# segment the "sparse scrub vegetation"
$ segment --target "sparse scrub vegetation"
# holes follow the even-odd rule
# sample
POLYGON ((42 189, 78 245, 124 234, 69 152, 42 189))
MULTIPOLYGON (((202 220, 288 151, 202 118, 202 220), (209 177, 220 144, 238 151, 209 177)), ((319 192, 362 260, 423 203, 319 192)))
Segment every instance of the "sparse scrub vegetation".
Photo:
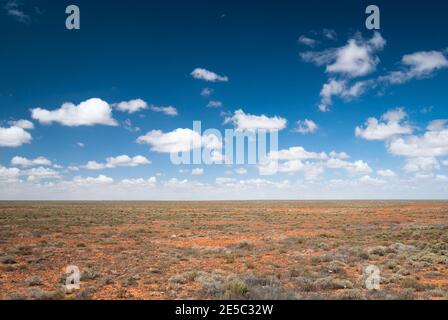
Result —
POLYGON ((448 299, 448 202, 414 202, 334 201, 312 202, 277 201, 243 202, 172 203, 168 202, 73 203, 42 202, 36 203, 0 202, 0 299, 75 299, 79 300, 98 299, 343 299, 353 300, 376 299, 448 299), (64 291, 65 269, 68 265, 77 265, 81 272, 80 290, 64 291), (366 290, 364 269, 369 265, 376 265, 381 271, 380 290, 366 290))

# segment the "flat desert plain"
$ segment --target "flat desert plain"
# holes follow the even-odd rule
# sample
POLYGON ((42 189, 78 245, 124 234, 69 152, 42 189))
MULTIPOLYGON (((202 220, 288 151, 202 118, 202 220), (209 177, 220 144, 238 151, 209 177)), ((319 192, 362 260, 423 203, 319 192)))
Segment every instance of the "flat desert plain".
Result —
POLYGON ((0 299, 448 299, 448 202, 391 201, 248 201, 244 202, 0 202, 0 299), (80 272, 80 290, 66 290, 67 266, 77 266, 80 272), (379 273, 379 288, 369 290, 366 286, 371 275, 364 273, 367 266, 374 266, 379 273))

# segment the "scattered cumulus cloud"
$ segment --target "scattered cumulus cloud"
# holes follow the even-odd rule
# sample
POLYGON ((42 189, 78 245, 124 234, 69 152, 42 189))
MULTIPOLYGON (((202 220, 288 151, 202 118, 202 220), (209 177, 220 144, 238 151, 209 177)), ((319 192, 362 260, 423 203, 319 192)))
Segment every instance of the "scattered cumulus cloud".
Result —
POLYGON ((99 163, 95 161, 90 161, 83 167, 89 170, 100 170, 113 168, 120 167, 134 167, 151 164, 151 161, 145 157, 140 155, 133 157, 126 155, 119 155, 121 156, 107 158, 105 163, 99 163))
POLYGON ((158 106, 152 105, 150 108, 151 110, 155 112, 162 113, 169 116, 177 116, 178 114, 178 112, 176 108, 172 106, 158 106))
POLYGON ((375 184, 379 185, 387 183, 386 182, 385 180, 377 178, 374 178, 368 175, 366 175, 359 178, 359 180, 360 182, 370 184, 375 184))
POLYGON ((27 176, 28 181, 33 181, 45 179, 61 179, 61 175, 56 171, 50 168, 38 167, 36 168, 32 168, 23 172, 24 173, 22 174, 27 176))
POLYGON ((448 60, 441 51, 422 51, 409 54, 403 56, 401 61, 402 65, 402 69, 393 71, 379 78, 379 82, 382 82, 392 84, 401 84, 416 79, 420 79, 430 77, 438 70, 443 69, 448 67, 448 60))
POLYGON ((310 134, 316 132, 318 128, 318 126, 314 121, 307 119, 303 120, 301 120, 297 121, 297 127, 293 130, 296 132, 303 134, 310 134))
POLYGON ((406 162, 402 170, 408 173, 416 173, 416 177, 420 179, 433 176, 433 171, 440 169, 440 164, 443 159, 439 160, 438 158, 448 156, 448 119, 437 119, 429 122, 424 133, 420 135, 413 134, 413 128, 408 124, 403 121, 408 117, 403 108, 398 108, 387 112, 381 117, 382 123, 375 118, 369 118, 364 127, 357 127, 355 132, 358 137, 368 140, 384 140, 388 152, 393 155, 404 157, 406 162))
POLYGON ((12 126, 7 128, 0 127, 0 147, 19 147, 32 141, 32 135, 26 131, 22 128, 17 126, 12 126))
MULTIPOLYGON (((428 130, 422 135, 410 135, 403 137, 398 137, 390 141, 387 146, 390 153, 394 155, 409 157, 421 157, 425 158, 430 157, 442 157, 448 155, 448 128, 446 127, 437 127, 437 130, 428 130)), ((432 129, 436 129, 436 127, 430 127, 432 129)))
POLYGON ((151 177, 147 179, 140 178, 134 179, 123 179, 121 182, 121 184, 127 187, 151 187, 149 188, 155 187, 157 182, 157 178, 155 177, 151 177))
POLYGON ((346 80, 329 79, 329 81, 325 84, 323 86, 320 93, 321 100, 318 106, 319 110, 323 112, 327 112, 332 104, 334 96, 341 98, 345 101, 349 101, 362 95, 368 82, 359 81, 352 85, 346 80))
POLYGON ((13 121, 8 121, 9 125, 21 128, 26 130, 30 130, 34 129, 34 125, 31 121, 22 119, 21 120, 13 121))
POLYGON ((78 176, 74 177, 72 181, 74 184, 82 186, 87 185, 89 186, 93 184, 100 185, 106 184, 110 184, 114 183, 114 179, 110 177, 104 175, 100 175, 96 177, 84 177, 78 176))
POLYGON ((369 173, 373 172, 373 171, 369 165, 364 161, 363 160, 359 160, 354 162, 349 162, 344 160, 332 158, 328 160, 326 164, 327 168, 334 169, 344 169, 350 174, 362 174, 369 173))
POLYGON ((52 111, 40 108, 35 108, 31 110, 32 118, 38 121, 42 124, 47 125, 54 123, 58 123, 62 125, 71 127, 101 125, 117 126, 117 121, 113 119, 111 106, 106 102, 97 98, 93 98, 82 102, 78 105, 71 103, 65 103, 58 109, 52 111))
POLYGON ((407 172, 431 172, 440 168, 439 163, 439 162, 436 158, 432 157, 417 157, 415 158, 408 158, 405 165, 403 169, 407 172))
POLYGON ((147 102, 141 99, 132 99, 134 100, 124 101, 120 102, 113 105, 117 110, 124 112, 130 113, 130 114, 138 112, 142 110, 148 109, 148 106, 147 102))
POLYGON ((322 31, 323 34, 325 38, 332 40, 335 40, 337 38, 337 34, 335 30, 326 28, 325 27, 322 31))
POLYGON ((258 130, 275 131, 279 131, 285 129, 287 124, 287 120, 278 116, 270 117, 263 115, 255 115, 247 114, 242 110, 240 109, 234 112, 233 116, 227 117, 226 116, 225 123, 232 123, 237 131, 254 131, 258 130))
POLYGON ((340 152, 332 151, 329 153, 329 157, 332 158, 340 159, 345 160, 350 158, 350 156, 345 152, 340 152))
POLYGON ((289 149, 285 149, 277 151, 273 151, 269 153, 269 158, 273 160, 297 160, 318 159, 323 160, 328 159, 328 155, 323 152, 319 153, 306 151, 303 147, 299 146, 297 147, 290 147, 289 149))
POLYGON ((309 47, 313 47, 317 44, 317 40, 316 40, 304 35, 301 35, 298 40, 298 42, 304 45, 309 47))
POLYGON ((28 24, 32 21, 31 20, 30 16, 23 11, 21 2, 17 0, 10 0, 9 2, 8 0, 4 6, 4 9, 8 15, 12 17, 17 21, 21 23, 28 24))
POLYGON ((14 157, 13 157, 11 161, 11 165, 16 166, 26 167, 39 166, 51 166, 52 162, 46 158, 41 156, 37 158, 33 159, 28 159, 24 157, 16 156, 14 157))
POLYGON ((205 97, 209 97, 210 96, 214 93, 214 89, 210 88, 204 88, 203 90, 202 88, 201 95, 201 96, 205 97))
POLYGON ((345 46, 339 48, 329 49, 318 52, 306 52, 301 54, 302 59, 307 62, 312 62, 319 66, 326 65, 326 72, 330 74, 340 74, 347 77, 357 77, 364 76, 376 70, 376 68, 379 62, 379 57, 375 54, 386 46, 386 42, 379 32, 375 32, 372 38, 368 40, 363 39, 360 35, 348 40, 345 46))
POLYGON ((367 140, 386 140, 398 135, 402 135, 411 134, 413 130, 411 126, 402 122, 407 118, 407 114, 402 107, 397 109, 391 110, 384 114, 381 118, 382 122, 375 118, 371 118, 367 119, 364 127, 359 127, 359 126, 355 128, 355 135, 360 138, 367 140))
POLYGON ((382 177, 387 178, 395 177, 396 175, 397 174, 393 171, 389 169, 384 169, 386 170, 381 169, 379 170, 377 170, 377 174, 382 177))
POLYGON ((208 108, 219 108, 223 106, 223 103, 220 101, 210 101, 207 105, 208 108))
POLYGON ((191 72, 191 76, 195 79, 202 80, 208 82, 228 82, 228 80, 229 80, 227 76, 223 76, 216 73, 203 68, 196 68, 191 72))
POLYGON ((202 136, 197 132, 187 128, 179 128, 165 133, 159 130, 153 130, 142 136, 138 137, 137 142, 141 144, 148 144, 151 146, 151 150, 157 152, 164 153, 187 152, 193 149, 202 147, 211 149, 220 148, 222 145, 218 138, 214 135, 204 135, 202 136))
POLYGON ((403 84, 412 80, 417 79, 417 80, 432 77, 437 71, 448 67, 448 60, 446 57, 446 52, 434 50, 430 51, 421 51, 403 55, 399 67, 395 70, 385 72, 383 75, 355 81, 354 79, 367 76, 376 71, 380 60, 377 54, 383 50, 386 45, 386 41, 379 32, 374 32, 373 38, 365 39, 358 33, 348 41, 346 45, 338 48, 331 48, 320 51, 314 51, 302 52, 300 55, 303 61, 313 63, 318 66, 325 66, 325 70, 329 77, 328 81, 324 84, 320 92, 321 100, 319 104, 319 109, 324 112, 328 111, 333 102, 333 97, 338 97, 347 102, 359 97, 369 90, 376 89, 381 93, 386 88, 391 85, 403 84))

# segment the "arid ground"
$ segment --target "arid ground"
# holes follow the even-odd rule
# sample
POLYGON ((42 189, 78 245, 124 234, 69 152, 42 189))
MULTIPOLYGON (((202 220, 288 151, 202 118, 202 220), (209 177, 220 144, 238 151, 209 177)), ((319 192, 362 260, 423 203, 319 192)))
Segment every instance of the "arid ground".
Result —
POLYGON ((305 202, 257 201, 253 202, 59 202, 0 202, 0 299, 448 299, 448 202, 350 201, 305 202), (80 291, 68 292, 64 289, 66 268, 69 264, 78 266, 81 273, 80 291), (364 270, 369 264, 380 268, 380 290, 366 289, 364 270))

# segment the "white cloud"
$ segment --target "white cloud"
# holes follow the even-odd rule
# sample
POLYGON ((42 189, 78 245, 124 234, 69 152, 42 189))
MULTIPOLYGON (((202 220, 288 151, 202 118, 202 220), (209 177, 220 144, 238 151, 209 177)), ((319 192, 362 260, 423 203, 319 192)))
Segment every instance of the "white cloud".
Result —
POLYGON ((265 173, 270 174, 273 172, 292 174, 300 172, 304 174, 306 180, 310 180, 309 181, 318 179, 325 171, 325 162, 320 161, 318 162, 312 162, 308 161, 304 162, 301 160, 295 159, 281 162, 274 166, 272 162, 264 166, 259 166, 260 173, 265 173))
POLYGON ((301 120, 297 121, 297 127, 293 130, 296 132, 303 134, 307 134, 314 133, 318 128, 317 124, 314 121, 307 119, 303 120, 304 121, 301 120))
POLYGON ((77 185, 83 185, 102 184, 110 184, 114 183, 114 179, 110 177, 104 175, 100 175, 97 177, 86 177, 86 178, 78 176, 73 178, 72 182, 76 184, 77 185))
POLYGON ((170 116, 177 116, 178 114, 178 112, 176 108, 172 106, 157 106, 151 105, 150 109, 155 112, 163 113, 164 114, 170 116))
POLYGON ((313 47, 317 44, 317 42, 316 40, 311 38, 304 35, 301 35, 298 40, 298 42, 306 46, 313 47))
POLYGON ((202 175, 204 173, 204 169, 200 168, 194 168, 191 172, 192 175, 202 175))
POLYGON ((15 126, 11 126, 13 127, 6 128, 0 127, 0 147, 17 147, 21 146, 26 143, 30 143, 32 139, 32 136, 26 131, 23 128, 15 126))
POLYGON ((141 129, 139 127, 133 126, 133 124, 131 120, 130 119, 126 119, 123 123, 123 128, 130 132, 139 132, 141 129))
POLYGON ((349 39, 346 45, 338 48, 332 48, 321 51, 312 51, 301 53, 301 56, 304 61, 313 63, 319 66, 326 66, 326 72, 331 75, 329 80, 322 88, 320 93, 321 101, 318 108, 322 111, 327 111, 331 105, 333 96, 341 97, 345 101, 349 101, 360 96, 369 90, 375 89, 379 89, 383 90, 385 86, 404 83, 414 79, 423 79, 433 76, 437 71, 448 67, 448 60, 445 55, 447 51, 422 51, 404 55, 401 60, 401 65, 399 69, 385 73, 385 75, 359 81, 353 83, 352 79, 370 74, 376 70, 380 60, 376 53, 385 48, 386 42, 379 32, 374 32, 373 38, 367 40, 362 38, 360 34, 356 34, 354 38, 349 39))
POLYGON ((445 129, 437 131, 427 131, 421 136, 414 135, 405 137, 396 138, 389 142, 387 146, 388 150, 391 154, 408 157, 439 157, 448 155, 448 129, 445 129))
POLYGON ((197 68, 192 71, 191 75, 193 78, 209 82, 226 82, 229 80, 227 76, 223 76, 219 75, 214 72, 207 70, 203 68, 197 68))
POLYGON ((447 128, 448 120, 444 119, 437 119, 439 120, 434 120, 429 123, 427 127, 427 130, 430 131, 441 131, 447 128))
MULTIPOLYGON (((37 200, 41 199, 54 200, 188 200, 239 200, 296 199, 300 200, 323 199, 446 199, 447 181, 447 175, 429 173, 419 174, 409 178, 385 179, 386 183, 381 183, 382 178, 376 178, 371 175, 367 178, 362 175, 358 177, 331 179, 303 179, 293 180, 261 179, 250 179, 244 180, 225 178, 217 178, 214 183, 207 184, 194 181, 173 179, 154 185, 146 179, 130 178, 114 182, 112 178, 105 176, 83 178, 79 177, 73 180, 37 181, 32 182, 20 180, 16 178, 0 178, 0 199, 5 200, 37 200)), ((12 171, 10 176, 16 175, 12 171)), ((2 170, 0 166, 0 177, 2 170)))
POLYGON ((385 76, 380 77, 378 81, 393 84, 401 84, 411 80, 424 78, 432 76, 436 71, 448 67, 448 61, 442 52, 438 51, 422 51, 404 55, 402 58, 403 69, 390 72, 385 76))
POLYGON ((327 66, 326 71, 330 73, 340 73, 352 77, 364 76, 375 70, 379 60, 374 54, 377 51, 383 49, 386 43, 379 33, 375 32, 373 37, 369 41, 357 40, 353 39, 349 40, 347 45, 341 48, 337 49, 335 62, 327 66))
POLYGON ((84 148, 85 146, 85 144, 81 142, 78 142, 77 144, 80 148, 84 148))
POLYGON ((345 159, 349 159, 350 157, 347 153, 343 152, 342 152, 331 151, 329 154, 330 157, 333 158, 345 160, 345 159))
POLYGON ((401 123, 407 116, 406 112, 401 108, 391 110, 384 114, 381 119, 385 122, 380 122, 375 118, 369 118, 366 122, 365 127, 356 127, 355 131, 355 135, 360 138, 368 140, 386 140, 398 135, 411 134, 413 130, 411 126, 401 123))
POLYGON ((130 114, 138 112, 142 110, 150 109, 151 111, 162 113, 169 116, 177 116, 178 112, 176 108, 172 106, 162 106, 150 105, 145 101, 141 99, 136 99, 132 100, 126 101, 114 104, 113 106, 120 111, 130 113, 130 114))
POLYGON ((173 131, 165 133, 159 130, 154 130, 147 133, 146 135, 138 137, 137 142, 140 143, 145 143, 151 145, 151 150, 153 151, 165 153, 179 152, 188 151, 194 148, 199 148, 201 145, 201 136, 196 132, 190 129, 185 129, 179 128, 173 131))
POLYGON ((327 161, 326 166, 327 168, 334 169, 344 169, 350 174, 363 174, 370 173, 373 171, 367 163, 361 160, 360 160, 353 162, 343 161, 345 160, 331 158, 327 161))
POLYGON ((32 109, 32 118, 43 124, 51 124, 55 122, 69 127, 84 126, 101 125, 116 126, 117 122, 112 117, 112 109, 108 103, 98 98, 93 98, 82 102, 78 105, 74 105, 73 103, 64 103, 60 109, 51 111, 40 108, 32 109))
POLYGON ((310 152, 301 147, 290 147, 292 148, 270 152, 268 159, 269 161, 258 166, 260 174, 290 173, 303 172, 306 180, 316 180, 324 173, 326 169, 343 169, 351 175, 362 174, 367 174, 372 172, 372 170, 368 164, 361 160, 353 162, 343 160, 350 158, 349 155, 344 152, 340 152, 340 153, 333 151, 328 155, 324 152, 310 152))
POLYGON ((18 127, 26 130, 30 130, 34 129, 34 125, 31 121, 27 120, 21 119, 22 120, 12 121, 7 122, 12 126, 18 127))
POLYGON ((256 115, 246 114, 243 110, 239 109, 240 110, 235 111, 233 116, 225 118, 225 123, 232 123, 237 131, 249 131, 264 130, 271 131, 282 130, 286 127, 287 121, 286 119, 276 116, 272 117, 268 117, 265 115, 258 116, 256 115))
POLYGON ((116 157, 110 157, 106 159, 106 163, 99 163, 95 161, 90 161, 83 167, 89 170, 98 170, 114 168, 119 167, 134 167, 144 165, 148 165, 152 162, 145 157, 140 155, 131 158, 127 155, 121 155, 116 157))
POLYGON ((387 151, 393 155, 405 157, 407 162, 403 168, 406 172, 417 172, 418 177, 428 176, 428 172, 440 169, 440 161, 436 158, 448 155, 448 136, 447 119, 442 119, 434 120, 429 123, 424 134, 419 136, 412 134, 413 128, 402 121, 408 116, 402 109, 396 109, 388 112, 382 116, 383 124, 374 118, 370 118, 366 124, 366 128, 356 127, 356 135, 364 139, 371 140, 386 140, 387 151))
POLYGON ((164 187, 178 189, 176 188, 181 188, 194 190, 194 188, 204 187, 204 184, 196 181, 190 181, 186 179, 182 180, 180 180, 176 178, 173 178, 163 183, 164 187))
POLYGON ((445 166, 448 166, 448 159, 443 161, 442 160, 442 164, 445 166))
POLYGON ((323 85, 320 94, 321 100, 319 106, 318 106, 320 111, 324 112, 328 111, 333 102, 333 96, 339 97, 346 101, 350 101, 352 99, 360 96, 364 92, 367 82, 363 81, 359 81, 352 85, 349 85, 346 80, 342 80, 330 79, 327 83, 323 85))
POLYGON ((148 106, 147 102, 141 99, 132 99, 134 100, 124 101, 113 105, 113 106, 120 111, 125 112, 127 112, 131 114, 148 108, 148 106))
POLYGON ((24 157, 16 156, 11 160, 11 164, 17 166, 27 167, 36 166, 51 166, 52 162, 44 157, 40 157, 33 159, 28 159, 24 157))
POLYGON ((211 96, 214 92, 215 91, 211 88, 204 88, 203 90, 202 88, 201 95, 201 96, 206 97, 207 97, 211 96))
POLYGON ((253 179, 241 180, 239 181, 239 185, 251 187, 259 187, 268 185, 272 185, 276 184, 271 181, 270 180, 257 178, 258 179, 253 179))
POLYGON ((123 179, 121 182, 122 185, 129 187, 136 187, 134 186, 143 187, 153 187, 155 186, 157 182, 157 178, 155 177, 151 177, 148 179, 139 178, 135 179, 123 179))
POLYGON ((436 181, 444 182, 448 182, 448 176, 444 175, 436 175, 435 178, 436 181))
POLYGON ((236 182, 237 184, 237 180, 232 178, 220 177, 219 177, 215 179, 215 183, 218 185, 227 186, 231 186, 235 185, 236 182))
POLYGON ((436 51, 431 51, 427 52, 418 52, 410 54, 403 56, 402 60, 403 64, 410 66, 415 73, 420 75, 430 73, 438 69, 448 67, 448 61, 444 55, 440 52, 436 51))
POLYGON ((34 181, 44 179, 59 179, 61 178, 60 174, 56 171, 49 168, 40 167, 36 168, 32 168, 21 173, 24 175, 28 176, 28 181, 34 181))
POLYGON ((407 172, 427 172, 435 170, 440 168, 439 163, 437 159, 433 157, 419 157, 415 158, 411 158, 407 159, 406 164, 403 169, 407 172))
POLYGON ((21 3, 17 0, 8 0, 4 6, 5 12, 6 10, 7 15, 11 16, 17 21, 26 24, 30 24, 31 20, 30 16, 24 12, 21 8, 21 3))
POLYGON ((106 168, 106 165, 102 163, 99 163, 95 161, 88 161, 84 168, 90 170, 102 170, 106 168))
POLYGON ((208 108, 219 108, 223 106, 222 102, 220 101, 210 101, 207 105, 208 108))
POLYGON ((187 152, 193 149, 203 147, 212 149, 221 147, 221 143, 215 135, 207 135, 202 136, 197 132, 187 128, 179 128, 169 132, 165 133, 159 130, 154 130, 147 133, 146 135, 138 137, 137 142, 143 144, 148 144, 151 146, 151 150, 157 152, 164 153, 187 152))
POLYGON ((328 158, 328 156, 324 153, 319 153, 306 151, 304 148, 299 146, 300 147, 290 147, 289 149, 285 149, 277 151, 273 151, 269 153, 269 158, 275 160, 298 160, 315 159, 319 159, 323 160, 328 158))
POLYGON ((150 162, 146 157, 140 155, 132 157, 132 158, 126 155, 120 155, 122 156, 115 157, 111 157, 107 158, 107 165, 113 167, 134 167, 142 165, 147 165, 151 164, 151 160, 150 162))
POLYGON ((238 190, 244 189, 268 187, 283 188, 289 186, 290 184, 288 180, 277 182, 265 179, 255 178, 257 179, 252 179, 240 180, 229 178, 221 177, 215 178, 215 184, 219 187, 231 188, 235 188, 238 190))
POLYGON ((381 179, 369 177, 371 176, 367 175, 366 175, 359 178, 359 181, 364 183, 371 184, 383 184, 387 182, 381 179))
POLYGON ((303 60, 307 62, 313 62, 318 65, 326 65, 326 72, 332 74, 341 74, 348 77, 355 77, 364 76, 376 70, 376 67, 379 62, 379 58, 374 54, 378 51, 382 50, 386 44, 380 33, 376 32, 370 40, 365 40, 358 36, 348 40, 348 43, 342 47, 334 49, 328 49, 321 52, 307 52, 301 54, 303 60))
POLYGON ((14 180, 18 178, 20 174, 20 169, 16 168, 7 168, 0 165, 0 181, 5 180, 14 180))
POLYGON ((336 31, 332 29, 323 28, 322 32, 325 38, 332 40, 336 39, 337 35, 336 31))
POLYGON ((393 171, 389 169, 385 169, 387 170, 378 170, 377 173, 379 176, 387 178, 395 177, 396 175, 397 174, 393 171))

